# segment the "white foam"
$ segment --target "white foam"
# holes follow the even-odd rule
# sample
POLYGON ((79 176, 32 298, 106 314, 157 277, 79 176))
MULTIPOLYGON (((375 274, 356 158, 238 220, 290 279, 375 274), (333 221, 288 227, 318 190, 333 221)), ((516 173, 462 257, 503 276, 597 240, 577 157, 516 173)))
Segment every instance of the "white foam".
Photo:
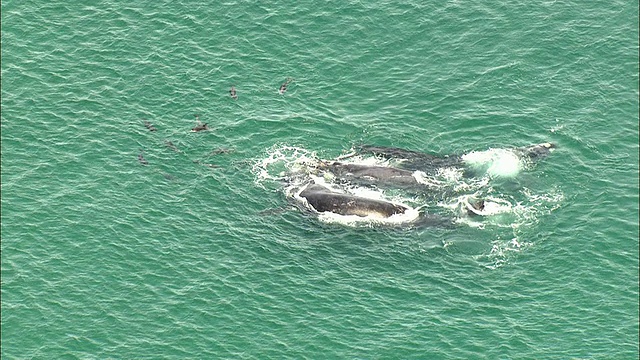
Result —
POLYGON ((428 175, 425 172, 421 171, 416 171, 412 173, 412 175, 416 180, 417 183, 431 187, 440 187, 444 185, 444 182, 428 175))
POLYGON ((445 181, 449 183, 456 183, 460 181, 462 179, 463 175, 463 169, 455 167, 446 167, 444 168, 440 168, 437 172, 437 176, 441 178, 445 181))
POLYGON ((464 204, 467 209, 473 212, 478 215, 483 216, 489 216, 512 212, 514 207, 509 201, 495 197, 490 196, 485 198, 484 199, 484 206, 482 210, 477 210, 473 207, 469 201, 471 197, 467 197, 464 204))
POLYGON ((256 182, 260 183, 269 180, 281 180, 285 177, 306 172, 310 166, 317 164, 317 158, 315 153, 298 147, 283 145, 273 147, 267 151, 267 157, 256 162, 253 166, 252 171, 256 177, 256 182))
POLYGON ((516 153, 511 150, 503 149, 492 149, 484 151, 476 151, 463 155, 462 158, 467 164, 478 170, 484 169, 489 176, 496 177, 514 177, 519 173, 523 166, 521 160, 516 153))
POLYGON ((472 227, 483 228, 487 225, 512 228, 517 227, 522 223, 519 214, 522 210, 521 204, 516 203, 513 201, 494 196, 481 196, 477 193, 472 195, 462 195, 448 202, 441 202, 438 205, 458 215, 457 222, 465 224, 472 227), (476 199, 484 199, 484 208, 480 210, 474 209, 470 202, 476 199), (479 216, 474 216, 468 215, 470 211, 479 216))
POLYGON ((349 226, 376 225, 397 225, 409 223, 415 221, 419 216, 419 211, 406 205, 402 205, 408 207, 408 210, 401 214, 396 214, 389 217, 384 217, 377 215, 370 215, 365 217, 354 215, 342 215, 329 212, 325 212, 319 213, 318 218, 321 221, 327 223, 337 223, 349 226))

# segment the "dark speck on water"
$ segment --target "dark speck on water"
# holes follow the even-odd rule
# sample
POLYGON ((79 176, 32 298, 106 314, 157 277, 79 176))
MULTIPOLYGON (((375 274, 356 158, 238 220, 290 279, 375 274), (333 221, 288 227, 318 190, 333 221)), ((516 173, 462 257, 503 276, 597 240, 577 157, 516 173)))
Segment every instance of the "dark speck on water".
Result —
POLYGON ((223 154, 227 154, 233 151, 232 149, 223 148, 219 148, 214 150, 209 154, 214 155, 223 154))
POLYGON ((153 131, 151 132, 158 130, 148 121, 144 121, 144 123, 145 127, 151 131, 153 131))
POLYGON ((138 158, 139 162, 143 165, 148 165, 148 162, 144 157, 142 153, 141 152, 138 156, 138 158))
POLYGON ((197 125, 190 131, 194 132, 198 132, 200 131, 209 130, 209 129, 206 122, 204 124, 201 122, 198 114, 195 115, 197 121, 197 125))
POLYGON ((207 123, 203 123, 205 124, 200 124, 192 128, 192 132, 197 132, 207 130, 209 130, 207 123))
POLYGON ((280 86, 279 91, 280 94, 284 94, 287 90, 287 88, 288 84, 294 79, 289 78, 280 86))
POLYGON ((166 146, 172 150, 178 152, 179 150, 171 141, 167 140, 166 139, 165 144, 166 146))

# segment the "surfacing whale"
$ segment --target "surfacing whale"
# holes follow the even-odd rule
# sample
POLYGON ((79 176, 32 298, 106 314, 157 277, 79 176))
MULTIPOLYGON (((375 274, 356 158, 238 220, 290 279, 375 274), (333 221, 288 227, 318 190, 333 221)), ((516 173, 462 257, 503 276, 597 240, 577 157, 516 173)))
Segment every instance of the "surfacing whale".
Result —
POLYGON ((537 144, 522 148, 519 148, 515 150, 517 154, 535 161, 542 159, 548 156, 556 147, 556 145, 552 143, 547 142, 545 143, 537 144))
POLYGON ((397 214, 403 214, 409 209, 404 206, 381 200, 372 199, 346 194, 335 192, 321 185, 315 184, 310 184, 298 195, 306 199, 310 206, 318 212, 329 212, 341 215, 356 215, 362 217, 371 216, 381 218, 388 218, 397 214))
MULTIPOLYGON (((301 192, 299 196, 305 199, 310 206, 318 213, 323 213, 328 212, 340 215, 355 215, 361 217, 369 217, 381 219, 387 219, 395 215, 401 215, 410 210, 408 207, 387 201, 367 198, 333 191, 328 188, 318 184, 313 183, 306 186, 301 192)), ((435 214, 421 213, 418 218, 404 224, 415 226, 436 226, 446 228, 455 226, 452 220, 435 214)))
POLYGON ((420 170, 432 174, 441 168, 450 167, 459 167, 463 166, 463 160, 461 156, 457 155, 452 155, 438 156, 420 152, 391 147, 384 147, 369 145, 363 145, 358 148, 359 152, 366 153, 370 153, 376 156, 388 159, 397 159, 401 160, 400 166, 405 169, 420 170))
MULTIPOLYGON (((449 155, 439 156, 405 149, 390 147, 385 147, 370 145, 363 145, 358 148, 358 152, 368 153, 388 159, 395 159, 400 160, 399 167, 405 169, 426 171, 425 172, 431 174, 441 168, 452 167, 465 168, 466 164, 462 155, 449 155)), ((552 143, 544 143, 513 149, 513 151, 518 157, 535 161, 541 160, 549 155, 557 146, 552 143)), ((465 172, 465 175, 469 176, 470 172, 465 172)))
POLYGON ((406 170, 387 166, 377 166, 358 164, 338 162, 321 161, 317 167, 320 170, 329 172, 344 181, 352 181, 370 184, 389 185, 397 187, 407 187, 419 185, 413 171, 406 170))

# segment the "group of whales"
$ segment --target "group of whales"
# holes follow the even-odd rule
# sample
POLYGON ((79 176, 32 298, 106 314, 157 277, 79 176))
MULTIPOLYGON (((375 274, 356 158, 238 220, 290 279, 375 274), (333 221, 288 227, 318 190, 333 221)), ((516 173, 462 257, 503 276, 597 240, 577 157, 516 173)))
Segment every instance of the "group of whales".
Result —
MULTIPOLYGON (((419 152, 397 148, 373 146, 360 146, 359 153, 366 153, 391 160, 399 160, 399 167, 357 164, 340 161, 319 161, 316 166, 316 170, 329 174, 341 181, 366 183, 375 185, 379 187, 398 187, 402 188, 419 186, 418 181, 414 175, 415 171, 422 171, 428 174, 433 174, 439 169, 450 167, 457 167, 467 171, 463 157, 458 155, 437 156, 419 152)), ((407 206, 384 200, 363 197, 336 191, 315 182, 311 182, 305 186, 298 195, 317 213, 331 213, 344 216, 353 215, 360 217, 389 218, 395 215, 403 214, 411 209, 407 206)), ((543 143, 522 148, 514 149, 513 153, 520 158, 535 161, 546 157, 556 146, 551 143, 543 143)), ((450 220, 435 214, 421 214, 418 220, 420 224, 435 225, 443 225, 451 222, 450 220)), ((469 209, 470 214, 480 214, 484 204, 484 200, 479 200, 470 204, 469 209)), ((464 172, 469 176, 470 172, 464 172)))

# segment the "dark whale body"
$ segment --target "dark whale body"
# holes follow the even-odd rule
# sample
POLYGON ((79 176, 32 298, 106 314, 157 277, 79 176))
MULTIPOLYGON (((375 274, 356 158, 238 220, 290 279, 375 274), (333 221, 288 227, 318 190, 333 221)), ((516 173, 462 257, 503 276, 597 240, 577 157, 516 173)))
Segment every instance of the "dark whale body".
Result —
POLYGON ((392 147, 388 147, 369 145, 364 145, 359 147, 359 150, 381 156, 389 158, 414 159, 412 158, 425 158, 432 159, 437 157, 435 156, 416 151, 392 147))
POLYGON ((300 197, 305 198, 311 207, 319 212, 329 212, 341 215, 356 215, 361 217, 372 216, 387 218, 397 214, 403 214, 409 209, 404 206, 381 200, 372 199, 346 194, 334 192, 323 186, 316 184, 310 184, 300 193, 300 197))
MULTIPOLYGON (((423 171, 429 174, 433 174, 439 169, 449 167, 465 168, 464 176, 470 176, 474 175, 466 168, 462 155, 452 155, 438 156, 399 148, 365 145, 358 148, 361 152, 370 153, 388 159, 397 159, 401 160, 399 166, 404 169, 417 170, 423 171)), ((514 149, 514 152, 521 158, 537 161, 547 157, 557 146, 551 143, 542 143, 526 147, 514 149)))
MULTIPOLYGON (((394 215, 407 213, 405 212, 410 209, 401 205, 382 200, 371 199, 352 195, 334 192, 323 186, 316 184, 310 184, 300 193, 300 197, 305 198, 311 207, 319 213, 328 212, 341 215, 354 215, 362 217, 370 216, 380 218, 388 218, 394 215)), ((421 213, 418 218, 405 224, 411 226, 435 226, 443 228, 453 228, 455 225, 451 219, 435 214, 431 214, 421 213)))
POLYGON ((335 176, 348 181, 355 181, 365 183, 372 183, 384 185, 390 185, 404 187, 420 185, 414 176, 412 171, 392 167, 382 166, 375 166, 337 162, 323 162, 317 168, 330 172, 335 176))
POLYGON ((438 156, 414 151, 391 147, 384 147, 368 145, 364 145, 359 148, 360 152, 369 153, 388 159, 398 159, 402 160, 400 166, 406 169, 420 170, 433 175, 439 168, 462 166, 463 164, 462 156, 454 155, 438 156))
POLYGON ((543 143, 530 146, 523 148, 516 149, 516 152, 519 156, 528 158, 531 160, 536 161, 542 159, 546 157, 556 148, 555 144, 546 142, 548 143, 543 143))

